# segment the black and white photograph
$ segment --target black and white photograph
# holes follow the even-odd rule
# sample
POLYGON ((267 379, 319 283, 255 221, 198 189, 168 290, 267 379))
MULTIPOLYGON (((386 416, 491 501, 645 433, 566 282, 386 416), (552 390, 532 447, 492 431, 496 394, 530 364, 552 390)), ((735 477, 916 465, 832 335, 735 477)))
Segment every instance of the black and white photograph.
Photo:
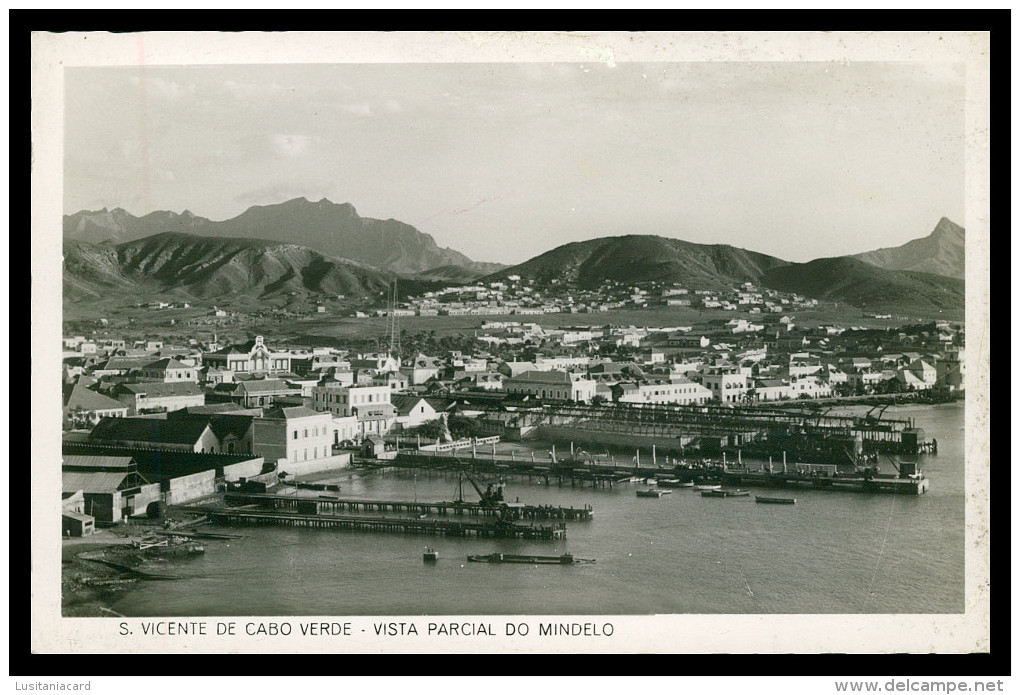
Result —
POLYGON ((988 650, 988 346, 987 35, 951 31, 887 33, 512 33, 36 34, 34 140, 33 178, 33 340, 49 359, 33 363, 32 491, 33 612, 50 627, 32 631, 38 652, 311 651, 971 652, 988 650))

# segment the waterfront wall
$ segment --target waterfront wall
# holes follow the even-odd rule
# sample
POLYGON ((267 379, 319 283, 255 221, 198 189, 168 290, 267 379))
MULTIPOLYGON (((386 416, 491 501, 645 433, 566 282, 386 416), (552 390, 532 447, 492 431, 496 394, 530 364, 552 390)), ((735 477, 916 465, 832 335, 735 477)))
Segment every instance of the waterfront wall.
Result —
POLYGON ((167 504, 182 504, 195 499, 215 494, 216 490, 215 480, 217 475, 215 469, 169 479, 164 481, 167 486, 165 500, 167 504))
POLYGON ((324 471, 349 468, 352 454, 346 453, 323 458, 297 462, 292 462, 282 458, 277 461, 277 471, 286 473, 291 476, 300 476, 324 471))
POLYGON ((250 460, 223 466, 223 475, 226 480, 231 481, 235 481, 242 477, 252 479, 261 474, 264 463, 264 457, 257 457, 250 460))

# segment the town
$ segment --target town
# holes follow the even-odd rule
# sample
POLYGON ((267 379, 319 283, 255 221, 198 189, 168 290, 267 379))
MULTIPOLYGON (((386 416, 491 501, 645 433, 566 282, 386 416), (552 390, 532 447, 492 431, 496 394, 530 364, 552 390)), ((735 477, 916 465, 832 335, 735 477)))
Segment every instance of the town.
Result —
POLYGON ((514 412, 547 404, 568 404, 582 408, 712 405, 759 407, 801 406, 881 397, 939 402, 963 396, 965 332, 961 323, 938 321, 882 329, 834 325, 798 326, 794 312, 817 302, 744 285, 713 293, 673 287, 629 287, 596 293, 607 301, 595 305, 591 295, 575 292, 557 298, 579 311, 617 308, 608 298, 624 292, 629 303, 699 303, 736 314, 681 326, 641 327, 606 324, 548 327, 526 320, 482 319, 469 334, 444 342, 426 334, 397 332, 397 320, 410 312, 543 312, 551 306, 562 312, 564 304, 539 304, 539 293, 513 276, 503 283, 452 289, 379 310, 390 322, 388 349, 376 352, 321 345, 276 343, 271 335, 226 335, 175 325, 176 341, 127 329, 121 334, 98 320, 89 332, 63 338, 63 481, 65 535, 81 535, 163 505, 183 505, 240 484, 270 486, 283 480, 346 467, 359 460, 391 458, 399 448, 444 451, 528 436, 514 412))

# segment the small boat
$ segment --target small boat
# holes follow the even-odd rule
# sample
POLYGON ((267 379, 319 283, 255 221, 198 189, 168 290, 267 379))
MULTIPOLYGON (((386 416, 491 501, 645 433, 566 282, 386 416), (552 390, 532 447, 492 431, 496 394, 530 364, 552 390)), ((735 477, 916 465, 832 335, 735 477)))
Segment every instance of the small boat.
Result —
POLYGON ((682 482, 677 485, 676 487, 681 488, 694 488, 695 486, 694 482, 692 481, 685 481, 687 482, 682 482))
POLYGON ((727 490, 718 489, 714 490, 706 490, 702 491, 702 497, 742 497, 749 496, 749 491, 736 489, 732 490, 727 490))
POLYGON ((796 498, 768 497, 755 495, 756 503, 769 504, 780 504, 791 505, 796 503, 796 498))
POLYGON ((438 551, 429 547, 426 547, 423 556, 423 561, 427 563, 432 563, 437 561, 439 556, 438 551))
POLYGON ((675 478, 661 478, 657 480, 657 485, 661 487, 670 488, 678 488, 681 484, 679 479, 675 478))
POLYGON ((653 497, 657 498, 663 495, 672 493, 670 490, 656 489, 647 489, 643 490, 637 490, 635 494, 639 497, 653 497))
POLYGON ((493 553, 488 555, 471 555, 467 556, 468 561, 473 562, 500 564, 505 563, 528 564, 557 564, 561 565, 582 564, 591 564, 596 560, 575 558, 572 554, 563 554, 558 556, 516 555, 501 553, 493 553))
POLYGON ((700 484, 693 486, 695 490, 705 491, 709 491, 720 490, 722 486, 718 484, 700 484))

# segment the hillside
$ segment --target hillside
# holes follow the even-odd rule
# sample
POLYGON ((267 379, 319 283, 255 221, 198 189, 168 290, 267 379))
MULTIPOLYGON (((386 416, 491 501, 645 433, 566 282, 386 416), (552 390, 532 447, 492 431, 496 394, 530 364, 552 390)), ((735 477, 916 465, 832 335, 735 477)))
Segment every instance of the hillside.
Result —
POLYGON ((910 271, 884 270, 852 257, 835 257, 815 260, 807 263, 787 265, 770 269, 762 275, 761 282, 764 286, 784 292, 796 293, 821 300, 836 301, 867 308, 927 311, 950 310, 956 312, 962 311, 965 304, 964 281, 933 274, 910 271))
POLYGON ((138 218, 121 209, 79 212, 64 217, 64 239, 94 243, 109 241, 116 243, 132 241, 163 232, 175 231, 211 237, 269 240, 308 247, 326 256, 349 259, 398 273, 408 274, 448 265, 462 266, 479 273, 488 273, 502 266, 494 264, 476 263, 459 252, 438 246, 433 238, 411 226, 393 219, 381 220, 360 217, 351 204, 336 204, 324 199, 314 202, 299 198, 276 205, 253 206, 238 216, 224 221, 212 221, 189 213, 156 212, 138 218))
POLYGON ((236 296, 259 297, 293 293, 362 296, 385 291, 391 279, 390 274, 343 259, 332 258, 302 246, 255 239, 214 239, 170 232, 116 245, 64 241, 64 297, 73 300, 122 294, 133 297, 146 294, 171 292, 180 296, 203 299, 236 296))
POLYGON ((946 218, 942 218, 929 236, 911 241, 898 247, 884 248, 855 255, 851 257, 885 269, 915 271, 935 274, 962 280, 965 276, 965 229, 946 218))
POLYGON ((485 280, 501 280, 510 275, 517 275, 535 282, 546 283, 553 279, 575 283, 582 288, 594 288, 609 280, 628 282, 660 281, 678 283, 693 288, 715 288, 731 285, 735 282, 756 281, 765 270, 787 264, 781 259, 725 245, 706 245, 649 235, 630 235, 566 244, 518 265, 507 268, 489 276, 485 280))
POLYGON ((169 231, 197 233, 196 230, 212 222, 208 219, 196 216, 187 210, 180 214, 168 211, 156 211, 141 217, 136 217, 121 208, 110 210, 104 208, 97 211, 82 211, 63 217, 63 235, 65 239, 95 244, 104 242, 121 243, 169 231))

